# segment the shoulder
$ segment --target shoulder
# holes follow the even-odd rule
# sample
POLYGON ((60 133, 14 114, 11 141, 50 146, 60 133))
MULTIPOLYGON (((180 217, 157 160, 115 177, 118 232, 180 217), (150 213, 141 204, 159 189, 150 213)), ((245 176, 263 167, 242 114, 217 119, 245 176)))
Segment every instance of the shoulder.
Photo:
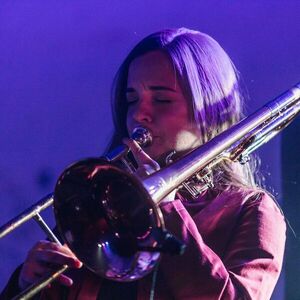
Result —
MULTIPOLYGON (((260 189, 245 189, 243 190, 231 191, 231 196, 233 197, 228 201, 232 201, 231 199, 240 199, 236 201, 241 205, 239 219, 240 223, 252 224, 257 230, 257 234, 261 233, 266 232, 285 235, 286 225, 285 218, 281 209, 279 205, 271 194, 264 190, 260 189)), ((230 198, 230 193, 226 192, 226 197, 230 198)))
POLYGON ((253 189, 251 188, 237 189, 234 188, 223 192, 211 201, 217 203, 223 207, 222 209, 234 211, 237 219, 239 219, 239 222, 252 222, 258 224, 256 225, 263 224, 268 227, 271 226, 281 227, 285 229, 285 219, 282 211, 279 205, 271 194, 266 191, 262 189, 253 189))
POLYGON ((259 250, 260 255, 272 258, 276 257, 277 260, 281 261, 284 250, 284 248, 286 237, 286 224, 284 216, 279 206, 276 202, 272 195, 265 191, 260 189, 250 189, 242 191, 241 190, 232 192, 235 198, 241 198, 239 211, 235 219, 232 234, 234 241, 233 245, 237 244, 244 249, 254 249, 259 250))
POLYGON ((259 208, 268 208, 282 214, 282 210, 281 210, 279 205, 272 194, 262 189, 246 188, 241 189, 235 188, 231 189, 223 192, 218 196, 216 198, 220 197, 229 203, 234 203, 240 205, 244 208, 256 207, 259 208))
POLYGON ((249 189, 245 191, 243 199, 243 204, 244 210, 254 210, 258 212, 258 213, 265 214, 269 216, 273 215, 280 216, 281 219, 285 219, 282 211, 278 203, 274 197, 273 195, 272 195, 268 192, 262 189, 249 189))

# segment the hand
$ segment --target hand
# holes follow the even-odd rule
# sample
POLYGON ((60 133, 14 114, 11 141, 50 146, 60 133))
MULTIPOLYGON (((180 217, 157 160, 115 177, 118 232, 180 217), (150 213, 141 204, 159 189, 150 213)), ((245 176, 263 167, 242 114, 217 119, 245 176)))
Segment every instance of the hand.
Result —
MULTIPOLYGON (((79 268, 82 266, 82 262, 78 260, 68 247, 65 245, 62 246, 56 243, 51 242, 43 240, 37 243, 29 252, 20 272, 19 279, 19 286, 21 290, 23 290, 30 285, 36 282, 45 275, 50 274, 55 270, 61 266, 65 264, 73 268, 79 268)), ((61 274, 57 280, 62 284, 66 286, 71 286, 73 282, 71 278, 70 278, 65 275, 61 274)))
POLYGON ((138 165, 135 175, 142 179, 155 172, 159 170, 160 169, 160 165, 147 154, 142 149, 137 142, 132 139, 124 138, 123 143, 127 145, 131 151, 138 165))
MULTIPOLYGON (((146 154, 136 141, 132 140, 133 139, 124 138, 123 143, 127 145, 131 151, 138 165, 138 166, 137 170, 135 174, 141 179, 143 179, 155 172, 159 170, 160 170, 160 165, 147 154, 146 154)), ((175 189, 163 199, 160 203, 172 201, 175 199, 176 189, 175 189)))

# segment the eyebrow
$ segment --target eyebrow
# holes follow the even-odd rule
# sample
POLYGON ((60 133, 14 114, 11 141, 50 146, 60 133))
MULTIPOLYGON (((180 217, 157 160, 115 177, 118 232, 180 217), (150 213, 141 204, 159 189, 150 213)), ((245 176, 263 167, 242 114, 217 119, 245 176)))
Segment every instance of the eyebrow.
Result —
MULTIPOLYGON (((156 91, 166 91, 177 92, 176 90, 170 87, 164 86, 149 86, 149 90, 156 91)), ((135 89, 130 87, 127 87, 125 91, 126 93, 130 93, 135 92, 135 89)))

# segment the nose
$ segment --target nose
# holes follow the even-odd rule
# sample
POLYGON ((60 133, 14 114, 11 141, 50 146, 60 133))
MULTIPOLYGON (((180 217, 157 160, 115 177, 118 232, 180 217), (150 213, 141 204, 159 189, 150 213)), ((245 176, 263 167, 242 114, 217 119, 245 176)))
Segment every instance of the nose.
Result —
POLYGON ((153 118, 153 109, 151 103, 151 101, 147 101, 146 99, 140 99, 135 106, 133 113, 133 119, 137 122, 141 124, 149 123, 152 122, 153 118))

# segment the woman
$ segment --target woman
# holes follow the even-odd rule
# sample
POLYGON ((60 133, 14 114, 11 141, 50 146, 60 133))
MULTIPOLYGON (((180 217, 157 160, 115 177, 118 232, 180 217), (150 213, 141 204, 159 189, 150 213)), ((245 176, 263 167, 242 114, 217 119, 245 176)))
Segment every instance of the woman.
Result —
MULTIPOLYGON (((271 295, 281 270, 285 239, 285 225, 284 218, 280 210, 268 194, 255 185, 253 174, 248 165, 239 165, 229 162, 224 162, 213 169, 212 176, 214 187, 194 198, 182 189, 164 199, 161 205, 167 229, 185 243, 187 249, 183 255, 174 257, 164 255, 156 271, 135 283, 116 283, 101 279, 81 267, 81 263, 67 247, 43 241, 39 242, 31 251, 19 272, 15 273, 15 280, 21 290, 47 272, 53 264, 68 264, 75 269, 73 274, 61 276, 58 282, 42 292, 42 297, 55 299, 64 292, 72 299, 91 296, 91 299, 117 299, 127 294, 129 299, 230 299, 269 299, 271 295), (69 290, 61 287, 70 286, 69 290)), ((237 72, 229 57, 216 41, 206 34, 182 28, 161 31, 145 38, 131 51, 121 66, 114 82, 114 99, 113 106, 115 130, 109 149, 111 149, 123 142, 129 146, 138 165, 137 176, 143 178, 195 148, 205 143, 240 120, 242 116, 242 101, 237 72), (153 139, 151 145, 142 149, 128 137, 136 126, 143 126, 151 132, 153 139)), ((196 181, 193 188, 198 189, 201 183, 196 181)))

